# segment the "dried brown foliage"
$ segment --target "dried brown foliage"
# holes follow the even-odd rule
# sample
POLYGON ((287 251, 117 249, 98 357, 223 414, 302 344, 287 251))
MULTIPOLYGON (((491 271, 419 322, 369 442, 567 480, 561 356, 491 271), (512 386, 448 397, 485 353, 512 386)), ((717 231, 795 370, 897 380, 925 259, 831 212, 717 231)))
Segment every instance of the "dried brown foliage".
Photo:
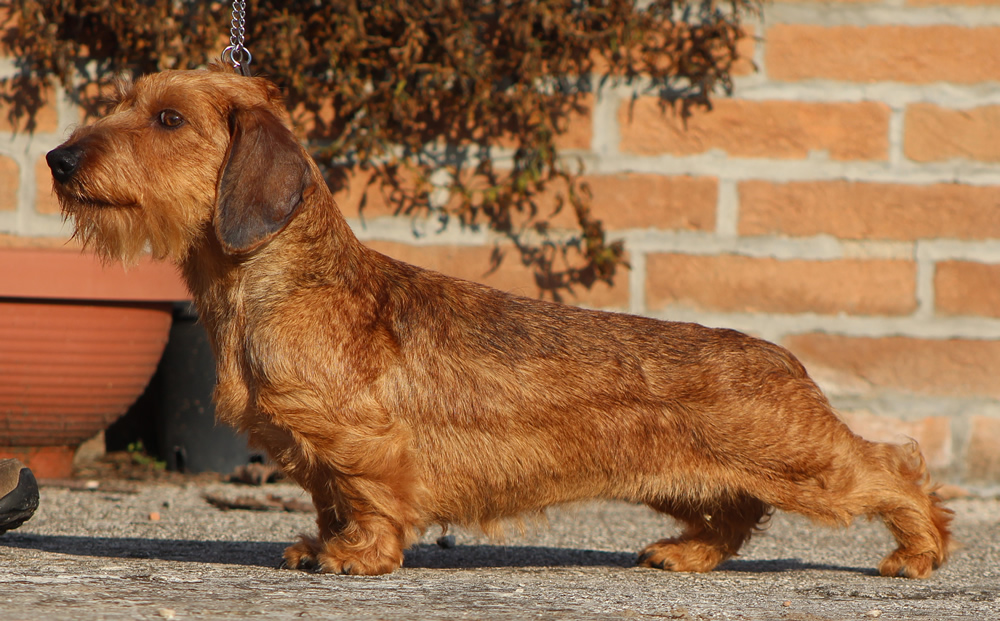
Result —
MULTIPOLYGON (((286 90, 288 103, 335 188, 350 174, 364 174, 370 183, 381 184, 399 213, 454 219, 469 227, 485 226, 513 242, 523 262, 534 269, 539 288, 557 299, 573 286, 613 281, 617 268, 625 263, 623 243, 607 241, 601 222, 590 214, 588 188, 578 180, 583 163, 559 154, 554 139, 566 130, 571 113, 583 111, 584 98, 609 82, 634 84, 636 92, 655 91, 681 115, 693 105, 707 106, 714 91, 731 91, 730 70, 737 56, 736 43, 744 35, 740 17, 757 8, 757 0, 691 1, 654 0, 636 8, 635 2, 551 0, 489 2, 468 0, 252 0, 247 3, 247 46, 254 54, 252 69, 275 80, 286 90), (543 194, 557 196, 558 209, 571 209, 579 225, 575 233, 553 231, 537 200, 543 194)), ((15 0, 0 3, 7 11, 3 41, 6 54, 16 59, 17 72, 1 81, 12 114, 30 130, 33 113, 44 103, 50 77, 70 88, 91 116, 100 112, 99 93, 123 70, 137 73, 198 67, 217 57, 229 40, 229 3, 167 0, 15 0)), ((495 261, 503 256, 498 242, 495 261)))

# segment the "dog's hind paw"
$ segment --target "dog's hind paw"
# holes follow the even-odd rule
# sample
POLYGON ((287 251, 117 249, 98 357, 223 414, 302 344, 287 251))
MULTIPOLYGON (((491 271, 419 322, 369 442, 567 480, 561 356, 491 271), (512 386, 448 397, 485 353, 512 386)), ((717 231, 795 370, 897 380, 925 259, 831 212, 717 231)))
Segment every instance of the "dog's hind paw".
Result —
POLYGON ((897 549, 880 563, 879 571, 882 576, 891 577, 902 577, 914 579, 922 579, 930 577, 937 564, 934 553, 928 552, 920 554, 908 554, 901 550, 897 549))
POLYGON ((639 556, 637 561, 639 565, 654 568, 678 572, 704 572, 711 571, 727 556, 717 548, 703 542, 694 540, 672 539, 664 539, 648 546, 639 556))

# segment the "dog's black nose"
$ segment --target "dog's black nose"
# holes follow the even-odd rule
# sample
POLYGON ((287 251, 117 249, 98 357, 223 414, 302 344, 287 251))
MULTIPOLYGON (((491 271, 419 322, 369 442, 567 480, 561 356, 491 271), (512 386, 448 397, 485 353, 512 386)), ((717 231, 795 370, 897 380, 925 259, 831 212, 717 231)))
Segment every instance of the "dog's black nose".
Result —
POLYGON ((81 148, 74 146, 56 148, 46 154, 46 160, 51 170, 53 177, 60 183, 64 183, 70 180, 78 169, 82 159, 83 151, 81 148))

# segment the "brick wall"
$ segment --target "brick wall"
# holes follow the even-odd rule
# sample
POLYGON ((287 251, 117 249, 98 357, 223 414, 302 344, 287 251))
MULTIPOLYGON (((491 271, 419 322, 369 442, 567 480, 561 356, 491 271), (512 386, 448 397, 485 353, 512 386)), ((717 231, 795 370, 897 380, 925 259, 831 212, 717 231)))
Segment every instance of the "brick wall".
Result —
MULTIPOLYGON (((594 94, 590 115, 574 119, 561 147, 586 161, 597 213, 615 237, 626 240, 632 270, 621 275, 616 286, 577 292, 577 304, 741 329, 783 344, 799 355, 853 427, 868 438, 883 440, 919 439, 933 469, 947 480, 977 484, 1000 484, 1000 0, 865 0, 820 2, 800 1, 767 4, 763 20, 753 25, 757 40, 744 46, 760 70, 741 70, 732 99, 718 99, 712 112, 696 111, 686 124, 660 110, 655 99, 623 86, 594 94)), ((359 236, 380 251, 412 262, 528 295, 537 295, 531 275, 511 257, 497 272, 488 272, 491 235, 392 215, 374 191, 363 214, 357 213, 361 190, 355 186, 339 201, 359 236)), ((0 244, 59 244, 67 232, 54 212, 42 157, 78 118, 71 107, 61 102, 45 112, 36 135, 0 138, 0 244)))

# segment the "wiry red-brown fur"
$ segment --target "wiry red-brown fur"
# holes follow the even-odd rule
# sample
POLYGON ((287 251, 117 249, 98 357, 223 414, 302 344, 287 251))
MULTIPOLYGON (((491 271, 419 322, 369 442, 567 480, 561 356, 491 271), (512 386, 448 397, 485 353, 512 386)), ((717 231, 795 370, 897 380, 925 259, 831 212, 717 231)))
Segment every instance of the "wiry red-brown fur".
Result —
POLYGON ((180 265, 211 339, 218 365, 217 410, 220 419, 243 430, 312 495, 318 511, 318 536, 303 538, 284 552, 287 565, 356 574, 380 574, 399 568, 415 533, 431 524, 489 525, 559 503, 601 497, 644 503, 683 522, 681 535, 651 544, 639 557, 644 565, 680 571, 708 571, 737 552, 773 508, 797 512, 825 523, 845 526, 858 516, 880 516, 900 546, 879 567, 883 574, 925 578, 948 557, 950 514, 931 493, 918 448, 867 442, 849 431, 795 357, 781 347, 737 332, 574 308, 516 296, 395 261, 360 244, 342 217, 317 167, 289 132, 277 89, 271 83, 215 70, 153 74, 124 89, 112 114, 78 131, 49 157, 61 203, 84 243, 111 260, 133 261, 145 248, 180 265), (183 121, 173 128, 163 123, 162 111, 174 111, 183 121))

